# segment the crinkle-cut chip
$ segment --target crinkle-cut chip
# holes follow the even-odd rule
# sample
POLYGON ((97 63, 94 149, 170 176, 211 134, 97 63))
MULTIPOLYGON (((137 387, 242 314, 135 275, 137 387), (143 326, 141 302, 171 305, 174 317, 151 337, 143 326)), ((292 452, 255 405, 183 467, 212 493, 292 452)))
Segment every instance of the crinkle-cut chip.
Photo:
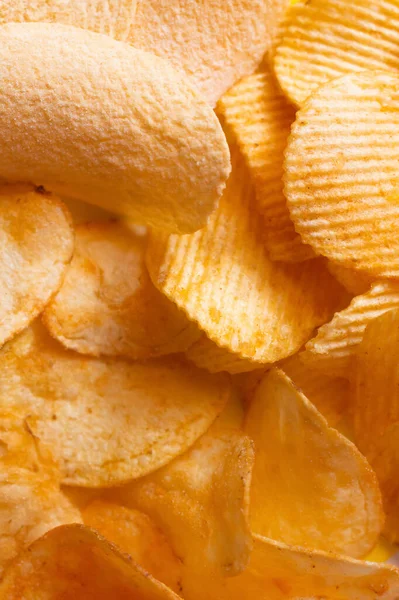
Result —
POLYGON ((270 51, 287 4, 286 0, 203 0, 196 2, 189 0, 139 0, 134 22, 129 41, 136 47, 166 58, 192 81, 210 104, 214 106, 217 101, 233 84, 244 76, 252 73, 261 62, 265 52, 270 51))
POLYGON ((307 398, 325 418, 330 426, 334 427, 339 423, 341 419, 351 411, 352 407, 350 384, 346 378, 338 377, 331 377, 318 370, 305 365, 298 354, 281 362, 279 366, 288 376, 297 388, 301 390, 307 398))
POLYGON ((292 223, 283 190, 283 165, 284 153, 291 125, 295 119, 295 110, 285 99, 267 65, 260 72, 243 79, 221 98, 218 108, 224 119, 227 128, 232 131, 233 136, 245 158, 254 187, 257 210, 263 218, 264 240, 271 259, 292 262, 299 262, 316 256, 311 247, 303 244, 292 223))
POLYGON ((99 33, 103 33, 120 40, 127 40, 135 13, 137 0, 83 0, 2 0, 0 7, 0 25, 10 22, 45 22, 60 23, 94 31, 99 33))
POLYGON ((0 85, 3 100, 0 106, 0 177, 12 181, 30 181, 60 195, 79 199, 132 219, 174 233, 190 233, 204 226, 222 194, 230 169, 229 151, 222 128, 213 110, 188 81, 186 76, 173 68, 167 61, 105 35, 56 23, 11 23, 0 27, 0 85))
MULTIPOLYGON (((217 369, 222 370, 243 360, 252 363, 252 370, 294 354, 310 337, 315 327, 326 321, 341 302, 343 290, 328 271, 323 261, 318 259, 293 265, 272 262, 268 256, 263 243, 263 227, 252 205, 253 195, 247 177, 247 171, 239 152, 234 148, 233 171, 218 209, 211 217, 206 228, 192 235, 170 236, 153 233, 150 238, 147 253, 147 265, 154 284, 201 328, 213 342, 225 350, 217 359, 217 369)), ((212 353, 206 368, 214 369, 212 353)), ((206 352, 202 353, 205 367, 206 352)))
POLYGON ((105 222, 113 220, 117 220, 118 217, 114 214, 94 205, 71 198, 62 197, 63 201, 71 213, 72 219, 75 226, 85 223, 96 221, 97 222, 105 222))
POLYGON ((281 369, 272 369, 262 380, 256 391, 247 413, 244 430, 255 442, 255 461, 252 478, 250 514, 252 531, 287 544, 342 554, 356 558, 364 556, 375 545, 383 525, 383 516, 381 496, 377 480, 367 461, 354 444, 328 425, 326 420, 281 369))
POLYGON ((397 0, 385 0, 377 2, 366 0, 355 0, 351 3, 344 0, 313 0, 309 2, 303 2, 289 9, 285 16, 274 58, 274 68, 282 88, 290 99, 300 107, 322 84, 348 73, 370 69, 397 70, 399 66, 399 43, 397 32, 399 25, 399 5, 397 0))
POLYGON ((74 246, 74 234, 70 216, 66 208, 60 200, 52 196, 38 193, 28 186, 0 186, 0 193, 0 346, 24 329, 37 317, 54 294, 59 290, 68 264, 72 257, 74 246))
POLYGON ((236 578, 208 578, 200 571, 184 579, 183 584, 183 595, 186 600, 201 600, 205 597, 210 600, 239 600, 250 598, 258 600, 286 600, 290 598, 302 599, 367 600, 396 600, 399 593, 399 570, 389 565, 356 560, 328 553, 288 546, 254 534, 254 547, 247 570, 236 578))
POLYGON ((349 371, 352 358, 363 338, 364 332, 368 324, 382 314, 392 309, 399 307, 399 284, 394 281, 376 281, 367 292, 354 298, 346 309, 336 313, 331 321, 319 328, 317 335, 306 344, 305 351, 301 353, 301 359, 311 368, 317 368, 332 376, 344 377, 349 378, 349 371))
POLYGON ((153 577, 139 565, 135 564, 128 556, 119 552, 116 547, 92 530, 82 525, 65 525, 54 529, 31 545, 10 567, 0 585, 0 597, 5 600, 180 600, 177 595, 153 577))
POLYGON ((369 290, 375 278, 369 276, 368 274, 350 269, 329 261, 328 264, 328 268, 330 272, 337 280, 350 294, 357 295, 363 294, 369 290))
POLYGON ((399 237, 397 233, 399 225, 399 74, 379 71, 369 71, 347 75, 322 86, 298 112, 285 153, 285 193, 292 220, 303 241, 311 245, 316 252, 343 266, 364 272, 373 277, 399 277, 399 237))
POLYGON ((231 385, 227 375, 212 375, 193 366, 178 357, 141 362, 130 362, 114 359, 103 360, 91 358, 66 350, 48 334, 38 322, 4 347, 0 353, 0 405, 15 406, 24 412, 30 428, 36 437, 50 447, 63 476, 63 483, 88 487, 102 487, 120 484, 151 472, 164 465, 191 446, 209 427, 225 406, 231 391, 231 385))
POLYGON ((145 267, 145 237, 137 235, 124 224, 115 222, 105 223, 82 224, 76 228, 75 252, 61 288, 44 312, 44 324, 52 335, 67 348, 92 356, 123 356, 135 359, 140 359, 185 351, 201 334, 197 326, 188 320, 184 312, 180 310, 153 285, 145 267))
POLYGON ((101 500, 96 500, 83 511, 84 524, 96 530, 105 538, 117 546, 123 552, 128 555, 148 572, 175 592, 181 591, 181 574, 182 564, 176 556, 164 534, 154 523, 149 516, 137 510, 114 503, 101 500))

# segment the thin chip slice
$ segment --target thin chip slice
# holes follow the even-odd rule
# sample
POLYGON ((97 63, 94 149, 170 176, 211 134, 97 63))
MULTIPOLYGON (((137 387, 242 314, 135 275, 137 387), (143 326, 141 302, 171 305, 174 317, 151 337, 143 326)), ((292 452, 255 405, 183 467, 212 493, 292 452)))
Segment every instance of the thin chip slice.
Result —
POLYGON ((94 531, 81 525, 70 525, 55 528, 38 540, 15 561, 0 584, 0 597, 4 600, 108 600, 179 600, 178 596, 136 564, 127 556, 119 553, 117 549, 94 531))
POLYGON ((351 360, 359 344, 362 340, 367 325, 379 316, 389 310, 399 307, 399 283, 387 281, 378 281, 373 284, 368 292, 354 298, 346 309, 336 313, 330 322, 319 328, 316 336, 306 344, 306 350, 301 354, 301 358, 310 368, 317 368, 332 376, 340 376, 348 378, 350 373, 351 360))
POLYGON ((365 272, 373 277, 399 277, 399 237, 397 233, 399 222, 399 74, 379 71, 366 71, 348 75, 321 86, 298 113, 286 150, 285 167, 285 193, 292 220, 303 241, 311 245, 316 252, 345 267, 365 272))
POLYGON ((11 22, 48 22, 65 24, 106 34, 117 39, 124 40, 128 38, 136 9, 137 0, 98 0, 19 0, 2 0, 0 7, 0 24, 11 22))
POLYGON ((360 295, 366 293, 370 288, 374 280, 374 278, 365 273, 353 270, 331 262, 330 260, 328 264, 328 269, 341 285, 350 293, 354 295, 360 295))
POLYGON ((188 320, 185 314, 155 288, 150 279, 144 262, 146 238, 136 234, 123 224, 115 222, 86 224, 76 227, 75 252, 61 289, 45 310, 44 323, 51 334, 67 348, 89 355, 125 356, 133 359, 146 358, 185 351, 201 334, 197 326, 188 320))
POLYGON ((285 99, 269 68, 266 64, 260 72, 243 79, 221 98, 218 107, 246 160, 255 191, 255 199, 259 214, 263 217, 264 235, 265 244, 272 260, 278 260, 290 262, 299 262, 315 256, 310 246, 303 244, 292 223, 283 191, 283 156, 291 126, 295 118, 295 110, 285 99))
POLYGON ((181 592, 181 576, 182 564, 174 553, 168 541, 163 533, 146 514, 122 505, 101 500, 95 500, 83 512, 84 524, 94 529, 128 555, 137 563, 157 579, 177 593, 181 592))
POLYGON ((21 407, 35 436, 49 446, 61 470, 64 484, 97 487, 116 485, 144 475, 164 465, 191 446, 208 428, 224 407, 230 394, 229 377, 222 375, 213 376, 177 358, 132 363, 119 360, 101 360, 83 356, 67 350, 49 336, 40 323, 36 323, 4 348, 0 354, 0 405, 21 407))
POLYGON ((375 544, 382 530, 383 520, 381 496, 376 478, 367 461, 354 444, 328 425, 326 420, 283 372, 273 368, 263 379, 256 390, 246 416, 245 431, 255 442, 255 460, 251 488, 251 505, 250 510, 252 531, 284 543, 341 554, 357 558, 365 555, 375 544))
POLYGON ((309 2, 303 2, 289 9, 280 36, 274 59, 274 67, 281 86, 293 102, 300 105, 321 85, 344 74, 372 68, 376 69, 397 70, 399 66, 399 41, 397 35, 399 24, 399 5, 397 0, 387 0, 376 2, 365 0, 313 0, 309 2))
POLYGON ((61 201, 55 197, 39 193, 28 186, 2 186, 0 192, 0 346, 26 327, 38 316, 50 299, 60 288, 67 266, 72 257, 74 246, 74 235, 70 215, 61 201))
MULTIPOLYGON (((154 284, 198 325, 216 345, 223 349, 226 358, 218 360, 217 368, 221 370, 243 360, 253 369, 286 357, 296 352, 310 337, 315 327, 326 321, 342 302, 342 289, 329 273, 323 261, 318 259, 295 265, 287 265, 270 261, 263 244, 263 227, 252 204, 253 197, 246 170, 238 151, 234 149, 233 172, 218 210, 211 217, 206 228, 192 235, 178 236, 151 235, 147 254, 147 265, 154 284)), ((207 368, 214 369, 213 357, 210 353, 207 368)))
POLYGON ((182 70, 191 80, 210 104, 214 105, 224 92, 243 76, 252 73, 260 63, 265 53, 271 49, 276 33, 287 4, 286 0, 203 0, 196 2, 189 0, 139 0, 134 25, 131 31, 130 42, 136 47, 169 59, 175 67, 182 70))

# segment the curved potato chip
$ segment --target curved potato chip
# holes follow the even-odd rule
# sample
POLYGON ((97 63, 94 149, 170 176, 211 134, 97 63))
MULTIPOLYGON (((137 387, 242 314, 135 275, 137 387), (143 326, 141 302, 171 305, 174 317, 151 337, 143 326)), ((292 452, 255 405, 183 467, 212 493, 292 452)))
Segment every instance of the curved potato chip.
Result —
POLYGON ((164 465, 191 446, 208 428, 224 407, 230 393, 230 382, 226 375, 213 376, 192 366, 178 358, 131 363, 119 360, 101 360, 83 356, 66 350, 54 340, 37 323, 4 347, 0 354, 0 404, 21 407, 35 436, 50 447, 63 475, 63 483, 91 487, 100 487, 116 485, 146 474, 164 465))
POLYGON ((253 72, 260 63, 266 51, 271 49, 281 18, 287 4, 286 0, 203 0, 196 2, 189 0, 139 0, 129 42, 136 47, 167 58, 178 69, 182 70, 195 85, 210 104, 214 105, 221 95, 243 76, 253 72))
POLYGON ((310 246, 303 244, 292 223, 283 191, 283 157, 291 125, 295 119, 295 110, 285 99, 268 67, 264 66, 261 71, 242 80, 221 98, 218 107, 245 158, 254 187, 257 209, 263 218, 264 240, 272 260, 299 262, 316 256, 310 246))
POLYGON ((363 294, 369 290, 372 283, 375 280, 367 274, 347 268, 329 261, 328 264, 328 268, 330 272, 345 289, 350 293, 354 295, 359 295, 363 294))
POLYGON ((65 196, 79 199, 170 232, 192 232, 204 226, 224 188, 230 169, 228 145, 216 115, 183 76, 173 69, 166 61, 100 34, 55 23, 13 23, 0 27, 0 85, 4 101, 0 107, 0 176, 10 181, 29 181, 65 196), (15 127, 14 115, 18 115, 19 127, 15 127))
POLYGON ((178 596, 146 572, 143 568, 131 561, 129 557, 118 552, 116 548, 90 529, 81 525, 69 525, 54 529, 38 540, 15 561, 0 584, 0 597, 4 600, 108 600, 179 600, 178 596))
POLYGON ((303 2, 289 9, 280 34, 280 40, 275 52, 274 67, 282 88, 293 102, 300 105, 321 85, 344 74, 369 69, 397 70, 399 66, 399 44, 397 36, 399 25, 399 6, 397 0, 389 0, 373 3, 368 0, 355 0, 351 2, 344 0, 313 0, 309 2, 303 2))
MULTIPOLYGON (((206 340, 200 339, 198 345, 204 366, 212 370, 249 370, 284 358, 296 352, 310 337, 314 328, 324 322, 342 302, 342 289, 328 272, 323 261, 316 260, 294 265, 288 265, 272 262, 268 256, 263 244, 263 227, 252 205, 253 198, 245 167, 239 154, 235 149, 233 171, 218 210, 211 217, 204 229, 192 235, 183 236, 154 234, 150 237, 147 253, 147 265, 154 284, 195 322, 219 348, 214 347, 214 352, 223 355, 215 362, 206 340), (205 353, 200 347, 205 344, 205 353)), ((196 349, 194 344, 188 354, 192 359, 196 349)))
POLYGON ((399 283, 387 281, 378 281, 372 284, 368 292, 354 298, 346 309, 336 313, 331 321, 319 328, 317 335, 306 344, 306 350, 300 355, 302 360, 311 368, 318 368, 332 376, 344 377, 348 378, 351 360, 358 346, 362 339, 367 325, 379 316, 389 310, 399 307, 399 283))
POLYGON ((134 359, 165 355, 186 350, 201 334, 196 325, 189 321, 184 313, 154 287, 148 275, 144 260, 146 237, 136 235, 123 224, 112 222, 108 223, 93 223, 77 226, 76 232, 75 252, 61 289, 45 310, 43 320, 50 333, 67 348, 89 355, 125 356, 134 359))
POLYGON ((399 237, 397 233, 399 222, 399 177, 398 173, 399 153, 399 74, 368 71, 348 75, 323 86, 311 97, 297 115, 286 150, 285 167, 285 193, 292 220, 303 241, 311 245, 316 252, 345 267, 365 272, 374 277, 399 277, 399 237))
POLYGON ((241 373, 234 376, 232 378, 233 383, 238 391, 246 407, 250 404, 256 389, 266 372, 271 368, 267 367, 245 373, 241 373))
POLYGON ((95 500, 83 512, 84 524, 96 530, 105 538, 117 546, 123 552, 129 555, 134 561, 175 592, 181 591, 181 574, 182 564, 174 553, 164 534, 145 513, 117 504, 100 500, 95 500))
POLYGON ((50 299, 60 288, 68 263, 71 259, 74 247, 74 235, 71 219, 66 208, 59 199, 39 193, 27 187, 3 186, 0 190, 0 286, 1 290, 0 305, 0 346, 30 324, 40 313, 50 299))
POLYGON ((71 198, 62 197, 62 199, 71 214, 74 224, 77 225, 94 221, 99 222, 105 222, 113 220, 117 220, 117 216, 97 206, 71 198))
POLYGON ((381 497, 376 477, 366 460, 354 445, 337 431, 329 426, 325 419, 282 371, 273 368, 262 380, 256 391, 247 413, 244 430, 255 442, 255 461, 252 479, 250 515, 252 531, 284 543, 362 558, 375 544, 383 526, 381 497))

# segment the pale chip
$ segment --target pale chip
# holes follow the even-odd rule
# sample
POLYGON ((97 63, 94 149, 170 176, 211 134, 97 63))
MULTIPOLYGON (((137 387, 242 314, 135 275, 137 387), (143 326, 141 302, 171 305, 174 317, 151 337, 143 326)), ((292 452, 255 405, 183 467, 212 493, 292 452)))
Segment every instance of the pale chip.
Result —
POLYGON ((368 291, 374 280, 375 279, 365 273, 341 266, 341 265, 328 261, 328 268, 331 273, 344 288, 350 293, 354 295, 361 295, 368 291))

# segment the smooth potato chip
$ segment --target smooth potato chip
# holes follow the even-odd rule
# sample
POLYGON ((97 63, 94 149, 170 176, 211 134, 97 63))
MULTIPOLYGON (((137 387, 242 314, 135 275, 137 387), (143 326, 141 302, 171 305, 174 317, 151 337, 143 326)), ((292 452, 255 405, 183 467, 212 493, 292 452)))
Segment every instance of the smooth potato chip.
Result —
POLYGON ((280 33, 279 43, 275 52, 274 67, 282 88, 293 102, 300 105, 321 85, 344 74, 369 69, 397 70, 399 66, 399 41, 397 35, 399 24, 399 6, 397 0, 386 0, 374 3, 367 0, 355 0, 351 3, 344 0, 313 0, 309 2, 303 2, 289 9, 280 33))
POLYGON ((74 246, 74 234, 70 217, 66 208, 59 199, 33 190, 29 187, 3 186, 0 190, 0 286, 1 290, 0 307, 0 346, 28 326, 31 321, 39 315, 47 303, 60 287, 68 264, 72 257, 74 246))
POLYGON ((303 241, 311 245, 314 251, 345 267, 365 272, 373 277, 399 277, 399 238, 397 234, 399 223, 399 74, 379 71, 367 71, 351 74, 330 82, 318 89, 297 114, 285 154, 285 193, 292 220, 303 241))
POLYGON ((83 512, 84 524, 96 530, 105 538, 117 546, 123 552, 129 555, 134 561, 145 569, 152 575, 177 593, 181 591, 181 576, 182 564, 174 553, 164 534, 145 513, 118 504, 101 500, 95 500, 83 512))
POLYGON ((131 363, 120 360, 101 360, 83 356, 67 350, 53 340, 37 322, 12 342, 5 345, 0 354, 0 405, 19 407, 36 437, 49 446, 62 472, 63 483, 91 487, 102 487, 120 484, 146 474, 164 465, 191 446, 208 428, 225 406, 231 391, 229 378, 224 375, 213 376, 192 366, 178 357, 131 363))
POLYGON ((203 0, 196 2, 189 0, 139 0, 134 25, 131 30, 130 42, 136 47, 167 58, 178 69, 185 73, 211 105, 215 105, 220 96, 242 77, 253 72, 260 63, 265 53, 271 49, 281 19, 287 4, 287 0, 203 0))
POLYGON ((196 325, 188 320, 185 314, 155 288, 150 279, 144 262, 146 238, 138 235, 121 223, 111 222, 107 223, 90 223, 76 227, 75 252, 61 289, 44 311, 44 323, 51 334, 67 348, 89 355, 125 356, 133 359, 146 358, 184 351, 201 335, 196 325))
POLYGON ((203 227, 223 191, 230 169, 229 152, 224 133, 214 112, 187 81, 187 77, 175 71, 168 62, 104 35, 56 23, 11 23, 0 28, 0 84, 3 100, 0 109, 0 177, 12 181, 29 181, 65 196, 79 199, 133 219, 175 233, 188 233, 203 227))
POLYGON ((302 360, 311 368, 317 368, 332 376, 340 376, 349 378, 350 372, 351 360, 358 346, 362 340, 367 325, 382 314, 392 309, 399 307, 399 284, 391 281, 378 281, 373 283, 369 291, 364 294, 354 298, 346 309, 336 313, 331 321, 319 328, 317 335, 306 344, 306 350, 300 355, 302 360))
POLYGON ((354 295, 361 295, 368 291, 372 284, 374 279, 367 274, 347 268, 329 261, 328 268, 331 273, 344 288, 350 293, 354 295))
POLYGON ((70 525, 55 528, 38 540, 13 563, 0 584, 0 597, 5 600, 179 600, 178 596, 136 564, 127 556, 119 553, 117 549, 94 531, 81 525, 70 525))
POLYGON ((256 390, 246 416, 245 431, 255 442, 255 460, 251 488, 251 500, 250 513, 252 531, 284 543, 362 558, 375 544, 383 526, 383 516, 380 493, 376 477, 366 460, 354 445, 337 431, 329 426, 326 420, 284 373, 273 368, 262 380, 256 390))
POLYGON ((192 235, 178 236, 164 236, 154 233, 150 238, 147 253, 147 265, 154 284, 195 322, 215 344, 209 344, 203 338, 189 350, 188 356, 194 360, 194 353, 202 357, 203 365, 212 370, 228 370, 232 372, 259 368, 263 364, 280 360, 296 352, 310 337, 315 327, 326 321, 342 302, 342 289, 329 273, 323 261, 316 260, 294 265, 288 265, 272 262, 268 256, 263 244, 263 227, 252 205, 253 197, 246 170, 239 153, 235 149, 232 174, 219 208, 211 217, 206 228, 192 235), (218 360, 213 359, 218 354, 218 360))

